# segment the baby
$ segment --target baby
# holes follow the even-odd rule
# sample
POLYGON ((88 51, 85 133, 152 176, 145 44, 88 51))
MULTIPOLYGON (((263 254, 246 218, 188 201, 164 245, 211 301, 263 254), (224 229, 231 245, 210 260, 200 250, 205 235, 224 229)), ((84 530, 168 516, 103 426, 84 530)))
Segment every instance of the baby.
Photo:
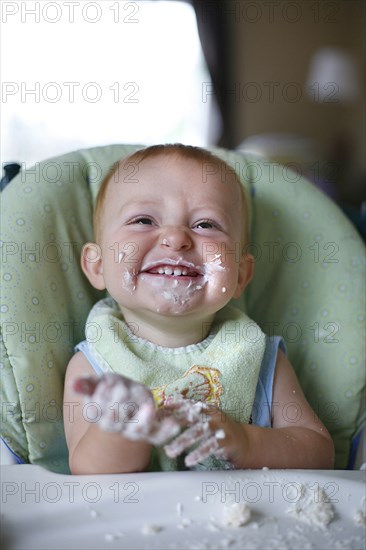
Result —
POLYGON ((84 273, 95 288, 108 291, 109 297, 94 306, 87 320, 86 340, 79 345, 67 368, 65 383, 65 429, 71 473, 79 474, 136 472, 149 469, 216 468, 332 468, 334 449, 330 436, 305 399, 293 369, 286 357, 280 337, 267 338, 249 316, 228 304, 231 299, 239 297, 253 277, 254 260, 246 251, 248 215, 246 196, 235 172, 222 160, 201 148, 175 144, 147 147, 120 161, 102 184, 97 199, 94 216, 95 243, 87 243, 83 249, 81 263, 84 273), (70 416, 70 401, 75 405, 70 416))

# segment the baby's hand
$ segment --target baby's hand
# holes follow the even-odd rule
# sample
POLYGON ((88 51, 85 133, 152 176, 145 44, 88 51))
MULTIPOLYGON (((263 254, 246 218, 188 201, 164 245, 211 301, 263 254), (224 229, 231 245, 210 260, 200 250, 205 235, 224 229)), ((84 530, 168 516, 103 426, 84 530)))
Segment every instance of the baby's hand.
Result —
POLYGON ((225 449, 221 447, 219 441, 225 438, 225 433, 223 429, 216 429, 212 428, 207 418, 208 408, 204 403, 186 399, 181 399, 173 401, 168 401, 164 407, 164 411, 168 414, 173 414, 182 426, 186 426, 188 428, 172 442, 164 447, 166 453, 168 457, 175 458, 194 444, 198 443, 198 447, 189 453, 185 458, 185 465, 189 467, 193 466, 212 455, 225 459, 225 449))
POLYGON ((171 416, 160 419, 154 401, 152 394, 146 386, 130 379, 114 373, 107 373, 98 379, 90 378, 80 378, 75 381, 74 386, 75 391, 91 398, 98 408, 100 415, 98 423, 102 430, 112 432, 119 432, 125 437, 132 440, 143 440, 155 445, 162 445, 177 434, 180 429, 179 423, 171 416))

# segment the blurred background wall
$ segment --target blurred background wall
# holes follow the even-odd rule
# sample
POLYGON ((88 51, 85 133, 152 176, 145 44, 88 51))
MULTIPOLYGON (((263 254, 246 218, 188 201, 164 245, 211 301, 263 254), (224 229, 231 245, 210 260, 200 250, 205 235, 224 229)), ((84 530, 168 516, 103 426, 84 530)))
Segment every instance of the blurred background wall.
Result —
POLYGON ((231 101, 231 145, 236 145, 251 136, 267 134, 290 134, 295 138, 307 138, 308 142, 299 140, 299 157, 307 142, 310 151, 303 150, 304 157, 312 154, 313 175, 321 177, 328 183, 334 185, 334 192, 343 201, 357 204, 365 197, 366 171, 365 150, 365 84, 366 36, 365 1, 342 1, 322 2, 254 2, 249 10, 249 2, 234 2, 237 13, 237 19, 229 18, 231 41, 234 54, 231 75, 233 82, 238 82, 247 98, 238 102, 231 101), (257 84, 249 87, 250 82, 257 84))
POLYGON ((37 2, 1 1, 2 125, 1 162, 30 163, 74 149, 117 142, 145 144, 172 141, 237 148, 266 156, 276 162, 291 163, 344 207, 366 219, 365 193, 366 183, 365 135, 366 131, 365 78, 366 52, 366 2, 362 0, 242 0, 119 1, 37 2))

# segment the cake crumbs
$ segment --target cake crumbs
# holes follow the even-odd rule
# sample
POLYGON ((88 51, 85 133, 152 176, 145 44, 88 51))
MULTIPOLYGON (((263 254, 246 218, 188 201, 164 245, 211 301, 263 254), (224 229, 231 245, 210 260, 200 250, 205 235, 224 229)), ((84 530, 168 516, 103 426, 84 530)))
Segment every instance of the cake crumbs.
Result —
POLYGON ((362 497, 360 504, 360 508, 356 510, 355 514, 354 515, 354 521, 356 525, 358 525, 362 526, 366 525, 366 497, 362 497))
POLYGON ((322 527, 327 527, 330 522, 334 519, 334 509, 331 503, 327 500, 327 496, 323 489, 319 488, 316 494, 316 499, 313 491, 306 484, 302 484, 300 496, 295 503, 293 508, 289 509, 288 512, 297 519, 307 524, 322 527))
POLYGON ((189 518, 183 518, 181 522, 177 525, 177 528, 182 529, 184 529, 193 523, 191 519, 189 518))
POLYGON ((145 535, 153 535, 158 533, 163 530, 163 527, 161 525, 155 524, 144 524, 142 528, 142 534, 145 535))
POLYGON ((240 527, 246 524, 250 521, 251 516, 251 512, 249 507, 243 502, 239 503, 235 502, 231 504, 224 507, 223 518, 223 524, 227 526, 240 527))

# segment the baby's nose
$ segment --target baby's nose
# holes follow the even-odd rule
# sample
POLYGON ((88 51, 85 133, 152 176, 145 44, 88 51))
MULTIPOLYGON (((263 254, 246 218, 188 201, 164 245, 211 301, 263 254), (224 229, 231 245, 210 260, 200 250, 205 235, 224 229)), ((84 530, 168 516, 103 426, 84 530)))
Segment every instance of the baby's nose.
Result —
POLYGON ((192 241, 188 229, 182 226, 165 226, 161 234, 161 245, 175 250, 180 250, 184 249, 187 250, 192 247, 192 241))

